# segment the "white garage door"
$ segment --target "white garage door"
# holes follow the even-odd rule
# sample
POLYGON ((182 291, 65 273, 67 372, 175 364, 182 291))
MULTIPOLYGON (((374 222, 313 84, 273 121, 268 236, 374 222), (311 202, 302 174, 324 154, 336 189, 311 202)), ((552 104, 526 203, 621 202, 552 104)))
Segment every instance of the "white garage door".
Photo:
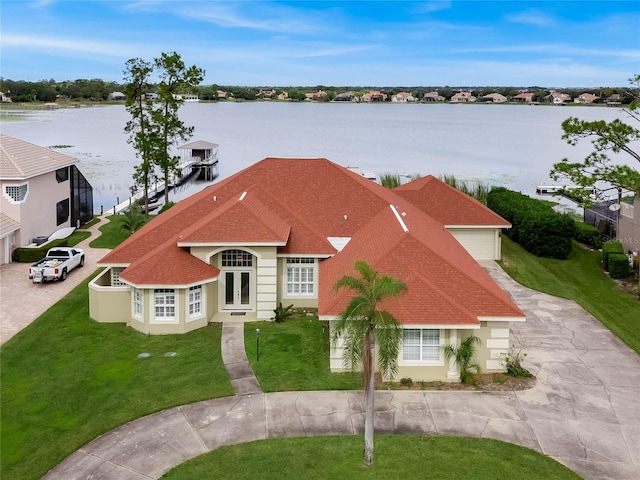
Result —
POLYGON ((465 249, 477 260, 499 260, 499 250, 498 246, 499 238, 495 230, 457 229, 449 229, 452 234, 465 249))

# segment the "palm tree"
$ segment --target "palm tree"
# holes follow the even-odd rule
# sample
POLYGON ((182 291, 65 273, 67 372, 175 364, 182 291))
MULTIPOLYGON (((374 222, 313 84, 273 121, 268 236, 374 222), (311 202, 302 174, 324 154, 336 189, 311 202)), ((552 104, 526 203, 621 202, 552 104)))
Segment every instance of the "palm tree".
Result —
POLYGON ((361 275, 357 278, 352 276, 345 276, 339 279, 334 286, 335 292, 344 287, 355 291, 356 295, 351 299, 347 307, 338 317, 334 324, 331 343, 335 346, 341 337, 344 341, 344 364, 352 368, 362 366, 366 403, 363 463, 367 467, 373 463, 374 409, 374 378, 376 358, 376 339, 379 347, 378 366, 384 377, 392 378, 397 372, 397 362, 400 346, 403 336, 403 330, 397 319, 388 311, 378 309, 378 304, 387 298, 397 296, 407 290, 406 284, 387 275, 382 277, 364 261, 356 261, 355 270, 361 275))
POLYGON ((121 230, 127 230, 132 234, 144 225, 146 221, 145 217, 142 212, 140 207, 136 204, 132 204, 128 210, 124 212, 123 217, 121 221, 121 230))
POLYGON ((473 362, 475 354, 475 345, 481 342, 480 338, 470 334, 458 347, 451 345, 446 345, 444 348, 444 353, 447 360, 453 357, 460 370, 460 377, 461 383, 469 383, 472 379, 472 370, 477 373, 481 373, 481 367, 477 362, 473 362))

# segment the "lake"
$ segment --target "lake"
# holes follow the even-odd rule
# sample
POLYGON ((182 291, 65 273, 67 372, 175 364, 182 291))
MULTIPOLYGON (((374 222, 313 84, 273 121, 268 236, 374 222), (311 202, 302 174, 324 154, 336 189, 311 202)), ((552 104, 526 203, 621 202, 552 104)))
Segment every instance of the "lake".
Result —
MULTIPOLYGON (((428 175, 452 174, 464 179, 488 182, 533 195, 536 185, 553 183, 547 176, 553 164, 566 156, 576 161, 583 159, 590 151, 589 141, 572 148, 562 140, 561 122, 571 115, 587 120, 626 118, 626 114, 617 108, 605 107, 504 105, 300 103, 256 102, 221 102, 217 103, 185 103, 180 110, 182 121, 195 127, 193 139, 209 141, 220 144, 220 178, 224 178, 266 157, 323 157, 344 166, 358 166, 364 171, 428 175)), ((70 146, 58 150, 79 159, 81 170, 93 186, 96 212, 103 206, 106 210, 128 197, 135 165, 138 161, 123 129, 129 117, 124 106, 114 105, 25 112, 2 117, 1 129, 6 134, 43 146, 70 146)), ((176 195, 175 199, 192 192, 192 188, 176 195)), ((632 165, 631 160, 621 155, 619 159, 632 165)))

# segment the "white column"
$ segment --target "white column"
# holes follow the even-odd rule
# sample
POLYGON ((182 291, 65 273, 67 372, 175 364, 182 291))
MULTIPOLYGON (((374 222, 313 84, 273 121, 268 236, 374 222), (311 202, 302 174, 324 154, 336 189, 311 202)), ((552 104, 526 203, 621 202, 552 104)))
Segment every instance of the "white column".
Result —
MULTIPOLYGON (((449 359, 449 366, 447 374, 448 379, 459 379, 459 372, 454 358, 453 357, 449 359)), ((452 328, 449 332, 449 344, 455 347, 457 346, 457 330, 452 328)))

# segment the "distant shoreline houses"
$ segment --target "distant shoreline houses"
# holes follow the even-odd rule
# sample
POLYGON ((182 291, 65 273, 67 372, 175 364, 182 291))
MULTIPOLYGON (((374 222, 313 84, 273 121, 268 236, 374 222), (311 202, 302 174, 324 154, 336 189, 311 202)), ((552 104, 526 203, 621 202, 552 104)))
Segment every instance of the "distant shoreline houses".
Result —
MULTIPOLYGON (((394 103, 507 103, 564 105, 569 104, 594 104, 618 106, 622 105, 620 94, 613 94, 604 98, 589 92, 584 92, 574 97, 567 93, 553 90, 546 92, 528 92, 520 89, 516 95, 508 96, 496 91, 480 95, 473 90, 457 90, 448 95, 444 95, 438 90, 423 92, 401 91, 393 93, 386 93, 380 90, 352 91, 337 93, 320 89, 316 91, 293 95, 286 90, 273 89, 259 89, 255 96, 257 101, 324 102, 377 103, 389 102, 394 103)), ((250 99, 236 97, 233 92, 217 90, 216 101, 245 101, 250 99)))

